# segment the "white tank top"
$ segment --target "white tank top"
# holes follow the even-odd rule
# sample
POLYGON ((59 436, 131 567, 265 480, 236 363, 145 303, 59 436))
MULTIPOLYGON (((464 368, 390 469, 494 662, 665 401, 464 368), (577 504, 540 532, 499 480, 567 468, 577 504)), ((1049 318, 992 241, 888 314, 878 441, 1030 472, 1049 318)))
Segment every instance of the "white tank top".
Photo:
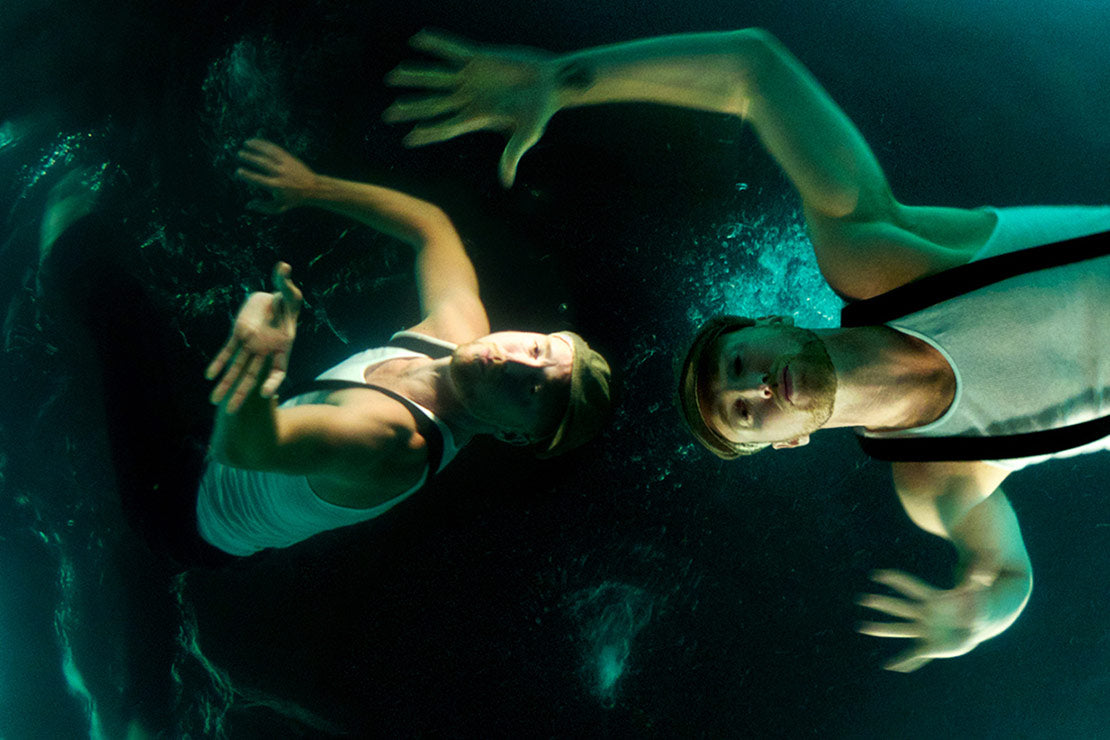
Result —
MULTIPOLYGON (((941 417, 929 424, 899 432, 866 434, 875 438, 927 436, 1017 434, 1070 425, 1110 415, 1110 256, 1013 277, 887 323, 891 327, 929 343, 945 357, 955 373, 956 387, 953 403, 941 417)), ((1052 242, 1110 230, 1110 207, 1049 206, 992 210, 999 216, 995 232, 972 261, 1052 242)), ((1110 448, 1110 437, 1085 446, 1048 455, 989 462, 1013 471, 1055 457, 1066 457, 1110 448)))
MULTIPOLYGON (((267 548, 287 547, 321 532, 363 522, 379 516, 406 499, 422 487, 430 474, 427 470, 413 487, 386 502, 368 509, 356 509, 336 505, 319 498, 312 490, 306 477, 263 471, 245 470, 210 461, 199 485, 197 505, 198 531, 207 542, 232 555, 246 556, 267 548)), ((365 372, 370 366, 395 358, 424 356, 414 351, 391 347, 382 347, 361 351, 317 377, 365 383, 365 372)), ((431 411, 415 404, 441 430, 444 446, 439 471, 453 459, 459 448, 449 427, 431 411)), ((328 391, 315 391, 287 399, 280 407, 318 403, 328 391)), ((435 343, 442 342, 422 335, 415 335, 435 343)), ((451 349, 455 346, 443 343, 446 348, 451 349)))

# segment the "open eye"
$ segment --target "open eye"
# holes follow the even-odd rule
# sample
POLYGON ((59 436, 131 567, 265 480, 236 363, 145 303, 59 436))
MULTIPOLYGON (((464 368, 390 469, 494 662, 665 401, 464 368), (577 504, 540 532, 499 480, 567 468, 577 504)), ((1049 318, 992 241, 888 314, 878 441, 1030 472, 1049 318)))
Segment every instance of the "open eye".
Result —
POLYGON ((534 358, 538 358, 541 353, 541 348, 539 344, 538 339, 533 345, 531 352, 531 356, 534 358))

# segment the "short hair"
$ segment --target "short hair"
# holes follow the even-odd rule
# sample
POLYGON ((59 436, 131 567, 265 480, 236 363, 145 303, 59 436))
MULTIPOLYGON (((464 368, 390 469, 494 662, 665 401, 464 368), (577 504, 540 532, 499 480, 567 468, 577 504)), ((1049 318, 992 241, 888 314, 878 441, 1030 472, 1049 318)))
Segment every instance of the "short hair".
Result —
POLYGON ((702 398, 713 368, 706 366, 706 355, 720 338, 730 333, 755 326, 757 322, 751 318, 732 315, 721 315, 709 319, 696 333, 681 367, 678 388, 679 402, 687 427, 698 442, 712 453, 725 460, 753 454, 769 447, 771 443, 737 442, 729 440, 707 424, 702 413, 702 398))

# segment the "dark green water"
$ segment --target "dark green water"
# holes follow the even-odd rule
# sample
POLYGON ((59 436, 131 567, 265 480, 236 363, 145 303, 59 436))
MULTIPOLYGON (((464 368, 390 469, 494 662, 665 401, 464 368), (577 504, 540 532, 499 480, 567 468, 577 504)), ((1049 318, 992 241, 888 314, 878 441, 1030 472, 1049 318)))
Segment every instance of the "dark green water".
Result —
POLYGON ((1110 5, 1079 0, 868 4, 860 2, 726 3, 408 3, 402 8, 343 2, 196 4, 175 11, 160 3, 18 2, 0 15, 0 303, 4 308, 0 433, 0 737, 121 737, 136 718, 172 737, 922 737, 1099 737, 1109 728, 1110 634, 1106 580, 1110 534, 1104 454, 1026 470, 1007 483, 1037 574, 1032 603, 1012 630, 966 655, 905 676, 879 670, 895 648, 855 633, 855 597, 875 567, 901 567, 943 584, 955 558, 943 543, 913 528, 893 497, 887 466, 865 459, 848 432, 822 434, 807 448, 725 465, 691 443, 672 404, 674 366, 693 327, 713 312, 794 314, 803 326, 833 326, 839 304, 817 275, 793 191, 739 122, 690 112, 625 105, 561 113, 522 165, 515 190, 502 192, 494 175, 502 140, 487 133, 412 152, 379 117, 393 96, 379 80, 408 53, 405 39, 426 24, 485 41, 569 49, 649 35, 761 25, 773 31, 811 68, 869 139, 903 202, 958 206, 1108 202, 1110 79, 1101 45, 1110 30, 1110 5), (232 154, 244 137, 261 134, 282 143, 324 172, 396 186, 444 205, 467 240, 495 328, 576 329, 609 352, 627 387, 613 426, 597 444, 563 460, 537 462, 484 443, 468 448, 438 484, 381 520, 222 570, 180 572, 150 554, 119 498, 104 427, 96 359, 37 288, 39 220, 51 187, 79 167, 99 186, 98 208, 118 230, 88 247, 123 261, 151 294, 136 322, 167 339, 173 371, 157 380, 206 413, 202 371, 245 290, 260 288, 275 258, 290 261, 307 294, 292 374, 307 377, 414 321, 410 263, 402 247, 327 214, 246 215, 247 189, 231 179, 232 154))

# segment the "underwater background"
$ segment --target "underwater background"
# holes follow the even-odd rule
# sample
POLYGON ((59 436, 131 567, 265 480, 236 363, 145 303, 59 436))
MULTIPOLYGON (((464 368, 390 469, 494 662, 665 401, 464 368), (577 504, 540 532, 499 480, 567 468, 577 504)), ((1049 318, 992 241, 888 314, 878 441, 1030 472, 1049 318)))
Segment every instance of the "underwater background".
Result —
POLYGON ((776 34, 815 74, 870 141, 902 202, 959 206, 1110 202, 1110 70, 1103 48, 1110 29, 1106 0, 647 2, 629 0, 344 2, 8 0, 0 17, 0 512, 0 738, 163 737, 1096 737, 1110 735, 1110 505, 1105 454, 1033 467, 1006 482, 1037 575, 1032 601, 1014 627, 968 654, 903 676, 880 668, 900 647, 853 631, 865 614, 853 601, 874 568, 899 567, 946 586, 956 555, 945 543, 913 527, 898 506, 887 465, 866 459, 848 431, 822 433, 807 447, 725 464, 693 443, 674 405, 675 368, 696 325, 716 312, 792 314, 802 326, 835 326, 840 303, 819 278, 793 190, 740 121, 689 111, 622 104, 559 113, 506 192, 495 181, 502 138, 484 133, 413 151, 379 117, 395 96, 381 78, 411 53, 406 39, 426 25, 484 42, 535 45, 557 52, 658 34, 762 26, 776 34), (495 329, 576 330, 605 351, 626 385, 616 420, 598 442, 564 458, 540 462, 490 443, 472 444, 432 486, 381 519, 219 569, 180 569, 150 552, 130 503, 122 500, 105 429, 103 366, 43 278, 40 227, 45 207, 78 178, 91 187, 111 237, 84 241, 90 302, 108 305, 123 298, 97 289, 95 264, 109 254, 147 287, 146 302, 120 311, 164 340, 171 370, 161 378, 127 377, 136 388, 167 384, 198 419, 211 416, 203 373, 245 291, 261 289, 275 259, 290 261, 306 298, 290 375, 305 378, 415 322, 417 306, 408 249, 330 213, 301 210, 270 218, 245 212, 250 189, 231 178, 238 144, 259 134, 287 147, 320 172, 401 188, 444 206, 465 237, 495 329))

